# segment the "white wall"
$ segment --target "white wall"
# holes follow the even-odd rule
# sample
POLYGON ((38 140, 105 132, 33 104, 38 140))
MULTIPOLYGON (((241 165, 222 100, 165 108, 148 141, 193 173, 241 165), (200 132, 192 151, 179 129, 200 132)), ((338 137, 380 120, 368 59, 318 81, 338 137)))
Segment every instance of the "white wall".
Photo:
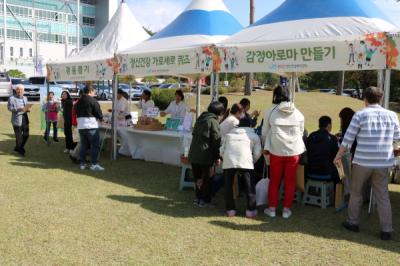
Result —
MULTIPOLYGON (((6 60, 5 64, 0 64, 0 70, 18 69, 23 72, 24 72, 27 77, 34 75, 34 62, 33 57, 29 57, 29 49, 32 48, 32 55, 35 56, 35 50, 33 42, 29 41, 17 40, 13 40, 7 39, 6 56, 7 60, 6 60), (10 52, 10 47, 13 47, 14 52, 12 58, 10 52), (20 48, 24 49, 23 50, 23 55, 24 56, 20 57, 20 48)), ((43 74, 46 75, 46 70, 45 65, 48 61, 52 61, 63 60, 66 54, 69 55, 75 47, 74 45, 68 45, 68 47, 64 44, 58 44, 50 43, 38 42, 38 52, 39 58, 42 58, 43 74)))

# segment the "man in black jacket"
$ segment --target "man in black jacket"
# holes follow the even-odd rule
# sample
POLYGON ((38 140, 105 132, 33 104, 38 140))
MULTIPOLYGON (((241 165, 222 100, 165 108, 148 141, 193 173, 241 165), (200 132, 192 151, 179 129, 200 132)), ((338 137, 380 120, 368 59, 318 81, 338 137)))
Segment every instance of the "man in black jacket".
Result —
POLYGON ((334 135, 330 134, 332 127, 332 122, 331 118, 327 116, 324 116, 319 119, 319 130, 310 134, 307 140, 307 149, 308 163, 307 170, 308 174, 317 175, 329 176, 333 179, 337 181, 338 177, 337 171, 333 161, 338 151, 338 144, 337 139, 334 135))
POLYGON ((98 121, 100 121, 104 118, 99 104, 95 98, 95 91, 93 87, 89 86, 84 89, 84 93, 76 105, 77 122, 79 131, 81 148, 80 153, 80 170, 86 170, 85 160, 86 154, 90 146, 91 162, 90 169, 94 171, 101 171, 105 169, 98 164, 98 159, 100 144, 100 139, 98 127, 98 121))

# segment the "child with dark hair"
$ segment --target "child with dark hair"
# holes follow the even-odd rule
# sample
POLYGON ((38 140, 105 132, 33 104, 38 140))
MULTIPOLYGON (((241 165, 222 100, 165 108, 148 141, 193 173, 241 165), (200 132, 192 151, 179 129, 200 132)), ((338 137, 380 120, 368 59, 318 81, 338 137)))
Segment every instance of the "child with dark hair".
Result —
POLYGON ((261 142, 259 137, 250 126, 251 125, 249 120, 242 120, 237 128, 232 129, 225 137, 221 148, 221 154, 223 158, 223 163, 222 167, 224 171, 225 181, 225 197, 227 216, 232 217, 236 215, 235 198, 234 191, 237 186, 237 183, 242 183, 246 192, 247 204, 246 217, 251 218, 255 218, 257 214, 255 188, 256 183, 253 171, 255 162, 259 159, 262 153, 261 142))
POLYGON ((234 128, 238 126, 241 118, 242 118, 244 110, 242 106, 239 104, 235 103, 230 110, 230 115, 222 122, 220 126, 221 128, 221 133, 222 137, 223 137, 227 134, 234 128))
POLYGON ((253 128, 257 126, 257 123, 260 112, 256 111, 254 111, 250 114, 248 113, 251 107, 251 102, 247 98, 243 98, 240 102, 240 106, 241 104, 244 110, 244 116, 240 119, 243 120, 247 120, 250 122, 250 126, 253 128))
POLYGON ((42 107, 43 112, 45 113, 46 127, 44 138, 47 143, 48 140, 51 126, 53 126, 53 138, 55 142, 58 142, 58 132, 57 128, 58 114, 59 110, 60 112, 60 107, 58 103, 55 101, 54 96, 55 98, 54 92, 49 92, 47 97, 47 101, 42 107))
POLYGON ((223 115, 225 109, 222 103, 218 102, 214 102, 209 105, 208 110, 200 115, 195 124, 193 131, 193 137, 189 152, 189 156, 188 158, 192 165, 193 174, 195 181, 195 189, 196 197, 194 202, 198 207, 203 207, 210 203, 212 198, 212 180, 214 165, 220 165, 220 154, 221 138, 219 122, 220 117, 223 115))
POLYGON ((220 96, 218 99, 218 101, 224 105, 225 111, 225 112, 222 118, 220 123, 221 123, 229 116, 230 112, 230 108, 228 108, 228 103, 229 105, 228 99, 224 96, 220 96))

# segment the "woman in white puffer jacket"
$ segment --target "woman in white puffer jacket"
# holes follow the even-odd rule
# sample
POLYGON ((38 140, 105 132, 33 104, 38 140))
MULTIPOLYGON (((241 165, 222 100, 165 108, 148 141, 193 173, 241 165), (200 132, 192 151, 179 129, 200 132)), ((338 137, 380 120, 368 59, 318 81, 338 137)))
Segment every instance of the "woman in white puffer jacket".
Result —
POLYGON ((222 167, 224 171, 225 181, 225 192, 226 210, 229 217, 235 216, 236 212, 233 188, 235 176, 241 179, 246 188, 247 205, 246 216, 249 218, 254 218, 257 214, 256 208, 255 181, 253 172, 255 162, 259 159, 262 154, 262 150, 260 138, 251 127, 250 120, 241 120, 238 128, 232 129, 224 138, 220 151, 223 158, 223 162, 222 167))
POLYGON ((262 138, 264 141, 264 154, 270 155, 270 179, 268 195, 269 208, 265 209, 264 213, 273 218, 276 216, 276 208, 278 204, 280 185, 282 178, 284 179, 284 189, 283 218, 289 218, 292 214, 291 209, 294 197, 296 186, 296 173, 300 155, 305 152, 305 146, 303 141, 304 123, 305 119, 301 112, 295 106, 293 102, 290 102, 290 94, 288 89, 279 86, 274 89, 273 96, 273 107, 266 112, 262 132, 262 138))

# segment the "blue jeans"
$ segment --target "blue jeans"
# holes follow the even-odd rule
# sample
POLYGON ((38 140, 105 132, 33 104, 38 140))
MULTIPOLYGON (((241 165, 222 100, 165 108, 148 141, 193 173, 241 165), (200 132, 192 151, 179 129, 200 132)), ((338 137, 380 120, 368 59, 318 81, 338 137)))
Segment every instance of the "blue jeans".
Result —
POLYGON ((80 160, 81 164, 84 164, 86 159, 86 155, 89 148, 90 148, 91 161, 92 165, 97 164, 99 151, 100 138, 98 129, 82 129, 84 130, 79 130, 81 148, 80 151, 80 160))

